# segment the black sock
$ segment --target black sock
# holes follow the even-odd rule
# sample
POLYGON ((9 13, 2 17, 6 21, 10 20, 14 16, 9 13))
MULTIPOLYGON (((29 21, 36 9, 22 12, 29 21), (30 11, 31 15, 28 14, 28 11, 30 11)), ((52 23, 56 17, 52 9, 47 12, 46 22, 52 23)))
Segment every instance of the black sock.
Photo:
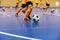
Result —
POLYGON ((31 18, 32 17, 28 16, 29 20, 31 20, 31 18))

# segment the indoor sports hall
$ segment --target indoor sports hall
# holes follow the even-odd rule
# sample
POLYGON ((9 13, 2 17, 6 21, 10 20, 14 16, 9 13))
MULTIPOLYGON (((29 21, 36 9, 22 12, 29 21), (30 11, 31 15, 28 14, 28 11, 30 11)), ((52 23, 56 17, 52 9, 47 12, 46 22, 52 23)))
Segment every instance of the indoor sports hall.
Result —
MULTIPOLYGON (((24 4, 23 6, 22 8, 21 4, 22 5, 23 0, 0 0, 0 40, 60 40, 60 0, 35 0, 29 1, 33 3, 33 6, 30 4, 31 5, 27 4, 29 5, 28 7, 26 2, 26 7, 24 8, 23 7, 24 7, 24 4), (23 19, 26 13, 27 14, 28 14, 30 10, 28 12, 27 8, 28 10, 30 6, 31 7, 32 6, 32 9, 29 16, 31 19, 29 19, 28 16, 26 18, 28 19, 26 21, 28 22, 23 21, 23 19), (24 9, 19 12, 18 17, 15 15, 19 8, 20 8, 24 9), (24 15, 23 11, 24 10, 26 9, 25 13, 24 15)), ((25 1, 28 2, 28 1, 29 0, 25 1)))

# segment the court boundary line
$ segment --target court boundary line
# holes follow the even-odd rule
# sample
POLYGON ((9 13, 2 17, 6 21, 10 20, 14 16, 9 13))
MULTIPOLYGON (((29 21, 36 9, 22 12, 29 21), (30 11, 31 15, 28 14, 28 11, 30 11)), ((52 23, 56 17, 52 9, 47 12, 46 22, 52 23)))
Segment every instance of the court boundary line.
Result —
POLYGON ((9 33, 4 32, 0 32, 0 34, 2 34, 8 36, 19 38, 21 38, 31 40, 43 40, 41 39, 32 38, 28 37, 22 36, 9 33))

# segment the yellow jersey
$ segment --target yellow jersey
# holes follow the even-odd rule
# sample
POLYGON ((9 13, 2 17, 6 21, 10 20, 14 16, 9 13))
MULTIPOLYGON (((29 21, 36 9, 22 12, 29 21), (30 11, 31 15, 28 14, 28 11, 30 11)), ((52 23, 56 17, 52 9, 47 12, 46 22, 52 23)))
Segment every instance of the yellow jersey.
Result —
POLYGON ((29 1, 33 2, 33 0, 27 0, 27 3, 29 1))
POLYGON ((27 0, 22 0, 21 4, 22 2, 22 4, 26 4, 27 0))
POLYGON ((19 0, 16 0, 17 3, 19 3, 19 0))
POLYGON ((41 1, 39 1, 39 4, 43 4, 43 2, 41 1))
POLYGON ((39 0, 35 0, 35 3, 39 3, 39 0))
POLYGON ((50 4, 49 0, 46 0, 44 1, 48 4, 50 4))

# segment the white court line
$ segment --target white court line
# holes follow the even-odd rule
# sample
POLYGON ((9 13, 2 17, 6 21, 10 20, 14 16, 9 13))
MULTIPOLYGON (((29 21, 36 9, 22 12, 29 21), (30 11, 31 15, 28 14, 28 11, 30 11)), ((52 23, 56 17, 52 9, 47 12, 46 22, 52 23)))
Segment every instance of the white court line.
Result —
POLYGON ((31 40, 43 40, 41 39, 31 38, 29 37, 21 36, 13 34, 2 32, 0 32, 0 34, 1 34, 14 37, 26 39, 31 40))

